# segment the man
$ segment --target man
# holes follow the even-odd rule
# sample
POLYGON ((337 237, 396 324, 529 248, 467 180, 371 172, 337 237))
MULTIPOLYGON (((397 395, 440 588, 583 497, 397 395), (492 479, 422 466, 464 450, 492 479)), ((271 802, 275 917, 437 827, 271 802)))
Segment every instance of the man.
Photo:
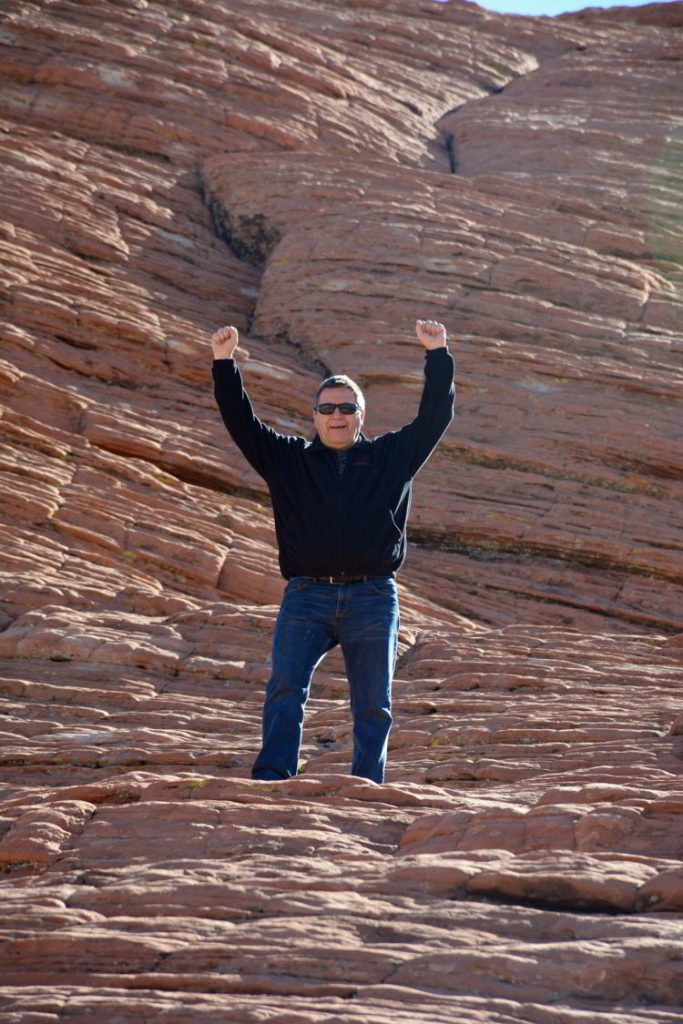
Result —
POLYGON ((360 432, 365 418, 364 396, 358 386, 346 376, 327 377, 318 388, 312 419, 317 433, 312 442, 298 436, 279 434, 256 418, 233 356, 239 340, 236 327, 224 327, 212 335, 214 392, 225 426, 248 461, 268 484, 272 501, 281 572, 287 582, 273 637, 272 668, 263 710, 263 745, 251 772, 255 779, 284 779, 297 774, 305 706, 314 669, 327 651, 340 644, 347 672, 354 729, 351 774, 383 782, 391 721, 391 687, 396 658, 399 614, 395 577, 405 558, 407 525, 413 478, 430 455, 453 416, 454 364, 446 345, 446 330, 440 322, 417 320, 416 333, 425 350, 425 383, 417 417, 401 429, 370 440, 360 432))

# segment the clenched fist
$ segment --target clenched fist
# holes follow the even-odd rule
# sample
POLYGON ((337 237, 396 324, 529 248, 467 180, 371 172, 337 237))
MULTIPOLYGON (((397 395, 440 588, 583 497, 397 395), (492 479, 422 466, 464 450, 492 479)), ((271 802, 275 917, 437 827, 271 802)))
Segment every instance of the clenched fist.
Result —
POLYGON ((443 324, 432 320, 416 320, 416 330, 417 338, 424 347, 429 350, 444 347, 447 339, 446 330, 443 324))
POLYGON ((232 358, 235 350, 239 342, 239 335, 236 327, 232 326, 226 326, 216 331, 211 337, 211 341, 214 359, 223 359, 232 358))

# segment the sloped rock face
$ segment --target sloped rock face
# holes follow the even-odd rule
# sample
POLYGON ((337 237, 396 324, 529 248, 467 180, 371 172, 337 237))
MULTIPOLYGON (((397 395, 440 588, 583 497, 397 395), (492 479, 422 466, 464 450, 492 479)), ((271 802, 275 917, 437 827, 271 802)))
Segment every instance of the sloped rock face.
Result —
POLYGON ((683 998, 683 911, 681 414, 683 294, 680 224, 682 4, 544 19, 494 16, 467 2, 320 2, 36 3, 8 0, 0 24, 2 311, 3 542, 0 653, 2 736, 0 1022, 127 1020, 330 1022, 674 1022, 683 998), (281 588, 265 487, 225 436, 210 394, 208 334, 227 321, 241 329, 240 359, 258 412, 282 431, 308 432, 311 397, 322 372, 348 372, 366 387, 371 435, 404 423, 420 396, 421 353, 412 336, 416 316, 444 320, 458 361, 458 417, 416 485, 409 556, 401 578, 403 621, 389 772, 384 787, 348 777, 350 727, 342 660, 333 652, 314 679, 299 778, 279 784, 251 782, 272 626, 281 588))

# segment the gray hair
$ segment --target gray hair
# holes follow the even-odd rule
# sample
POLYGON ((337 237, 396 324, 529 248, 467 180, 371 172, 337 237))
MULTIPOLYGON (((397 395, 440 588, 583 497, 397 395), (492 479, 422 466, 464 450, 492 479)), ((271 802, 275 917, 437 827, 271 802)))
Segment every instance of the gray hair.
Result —
POLYGON ((352 390, 356 398, 357 403, 361 409, 365 410, 365 399, 361 389, 348 375, 339 374, 328 377, 322 381, 317 390, 315 398, 315 405, 317 405, 321 392, 326 389, 342 388, 343 387, 352 390))

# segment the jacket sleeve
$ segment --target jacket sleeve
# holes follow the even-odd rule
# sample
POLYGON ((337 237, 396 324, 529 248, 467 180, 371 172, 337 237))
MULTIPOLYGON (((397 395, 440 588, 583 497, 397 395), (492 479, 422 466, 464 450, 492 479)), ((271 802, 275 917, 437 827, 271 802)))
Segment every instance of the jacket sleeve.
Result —
POLYGON ((415 419, 398 431, 401 447, 406 456, 410 477, 414 476, 427 460, 453 418, 455 393, 454 376, 454 360, 449 350, 445 347, 425 351, 425 381, 417 415, 415 419))
POLYGON ((289 448, 290 443, 299 439, 280 434, 262 422, 255 414, 244 386, 238 366, 234 359, 220 359, 213 362, 212 370, 215 397, 224 423, 230 435, 254 470, 267 480, 276 466, 278 460, 289 448))

